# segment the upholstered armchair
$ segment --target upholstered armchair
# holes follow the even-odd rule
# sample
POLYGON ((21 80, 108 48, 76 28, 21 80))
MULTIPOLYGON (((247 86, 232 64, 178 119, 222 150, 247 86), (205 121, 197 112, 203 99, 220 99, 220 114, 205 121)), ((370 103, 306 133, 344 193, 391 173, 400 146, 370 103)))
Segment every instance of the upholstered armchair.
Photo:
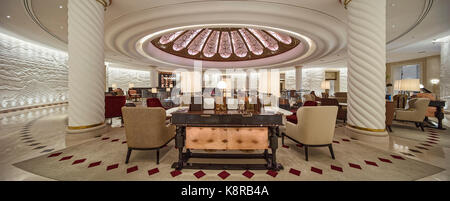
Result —
POLYGON ((399 108, 404 109, 406 105, 407 101, 407 95, 403 94, 397 94, 396 96, 395 94, 393 98, 394 102, 395 108, 399 108))
MULTIPOLYGON (((296 115, 297 109, 293 110, 290 111, 293 113, 293 114, 289 116, 286 116, 286 120, 294 124, 297 124, 297 117, 296 115)), ((313 101, 306 101, 303 106, 303 107, 308 106, 317 106, 317 102, 313 101)))
POLYGON ((168 109, 163 106, 158 98, 148 98, 146 101, 147 107, 160 107, 166 110, 166 109, 168 109))
POLYGON ((339 103, 347 103, 347 92, 335 92, 334 95, 336 99, 337 99, 339 103))
POLYGON ((345 123, 347 119, 347 108, 343 106, 339 106, 339 104, 338 100, 333 98, 328 98, 330 99, 322 99, 321 102, 321 106, 337 106, 339 108, 338 111, 337 115, 337 119, 343 120, 344 122, 345 123))
POLYGON ((123 107, 122 111, 125 127, 126 141, 128 146, 128 150, 125 163, 128 163, 132 150, 157 150, 156 160, 159 165, 159 149, 163 147, 169 143, 174 138, 175 134, 175 125, 166 125, 166 112, 163 108, 157 107, 152 107, 148 108, 144 107, 123 107))
MULTIPOLYGON (((105 96, 105 118, 122 117, 122 115, 121 108, 125 105, 126 99, 126 97, 124 96, 105 96)), ((112 124, 112 119, 111 122, 112 124)))
POLYGON ((389 132, 393 132, 391 127, 394 117, 395 107, 394 102, 388 101, 386 101, 386 106, 385 104, 386 109, 385 116, 386 117, 385 121, 386 127, 389 132))
POLYGON ((305 102, 308 101, 315 101, 315 96, 311 94, 307 94, 303 95, 303 97, 305 102))
POLYGON ((315 147, 328 146, 330 152, 333 159, 335 159, 334 154, 332 147, 332 143, 335 129, 336 118, 338 109, 338 107, 334 106, 321 106, 319 107, 302 107, 298 109, 297 114, 298 123, 294 124, 290 122, 286 122, 286 133, 282 133, 282 143, 284 146, 284 137, 287 137, 297 143, 302 144, 305 148, 305 156, 307 162, 308 160, 308 147, 315 147))
POLYGON ((395 114, 395 120, 402 121, 414 122, 417 128, 419 125, 422 131, 424 131, 424 122, 426 111, 428 107, 430 100, 426 98, 414 98, 416 99, 411 99, 408 104, 410 108, 406 109, 396 109, 395 114))
POLYGON ((134 97, 135 101, 137 101, 138 98, 141 98, 140 94, 138 94, 137 90, 130 90, 132 89, 128 90, 128 95, 129 99, 133 99, 134 97))
MULTIPOLYGON (((417 96, 417 98, 428 98, 430 101, 435 100, 436 100, 436 96, 434 94, 430 93, 418 93, 417 96)), ((426 113, 426 117, 435 117, 435 112, 436 114, 437 108, 435 107, 428 107, 426 113)))

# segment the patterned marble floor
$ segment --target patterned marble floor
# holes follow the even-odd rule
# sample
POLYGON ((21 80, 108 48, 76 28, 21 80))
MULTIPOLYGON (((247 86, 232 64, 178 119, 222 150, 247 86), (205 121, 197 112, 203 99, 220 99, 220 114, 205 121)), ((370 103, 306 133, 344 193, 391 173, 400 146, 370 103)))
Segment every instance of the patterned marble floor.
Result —
MULTIPOLYGON (((0 180, 53 180, 23 170, 12 165, 38 157, 44 158, 51 155, 59 160, 71 162, 68 165, 88 163, 94 167, 101 164, 76 158, 64 158, 64 154, 55 156, 63 150, 76 150, 76 147, 66 147, 64 136, 67 119, 66 111, 68 105, 62 105, 14 112, 0 115, 0 180)), ((413 126, 399 123, 393 126, 394 131, 389 138, 389 144, 370 144, 349 139, 338 132, 335 143, 338 147, 350 142, 358 146, 353 146, 346 151, 344 146, 340 151, 345 153, 348 159, 356 157, 355 152, 363 152, 367 149, 376 150, 382 150, 379 152, 394 153, 386 157, 366 162, 362 161, 359 165, 366 169, 376 167, 370 162, 383 166, 390 162, 397 162, 398 157, 427 164, 440 168, 444 170, 421 178, 417 180, 449 180, 450 173, 449 144, 450 135, 449 130, 443 131, 428 128, 426 132, 421 132, 413 126), (408 133, 413 134, 408 137, 408 133)), ((281 174, 277 177, 282 179, 283 175, 301 175, 308 180, 351 180, 352 175, 348 175, 348 169, 358 169, 356 164, 345 164, 337 165, 321 164, 321 160, 317 159, 313 167, 300 166, 284 170, 287 174, 281 174), (346 174, 336 175, 342 172, 342 168, 346 174), (329 166, 328 169, 322 168, 329 166)), ((216 179, 224 177, 230 179, 240 176, 268 179, 262 175, 278 176, 271 172, 260 173, 253 171, 236 174, 231 171, 195 171, 192 178, 211 178, 216 179)), ((122 144, 123 140, 116 136, 123 136, 123 129, 117 128, 121 122, 114 119, 111 131, 98 138, 86 143, 96 143, 102 141, 122 144)), ((303 158, 302 149, 290 142, 289 147, 281 148, 280 153, 299 152, 297 158, 303 158)), ((116 175, 116 180, 126 179, 125 175, 132 172, 144 172, 135 165, 131 164, 126 170, 123 177, 116 175)), ((177 172, 171 172, 165 177, 160 179, 182 178, 186 173, 181 176, 177 176, 177 172)), ((136 156, 136 160, 154 160, 145 158, 154 154, 143 153, 136 156)), ((156 167, 148 170, 148 175, 156 174, 163 169, 156 167)), ((105 167, 108 171, 117 168, 118 164, 111 164, 105 167)), ((337 130, 344 130, 341 123, 337 125, 337 130)), ((316 157, 321 157, 320 152, 316 153, 316 157)), ((408 169, 404 167, 404 171, 408 174, 408 169)), ((120 164, 120 169, 125 165, 120 164)), ((377 175, 382 173, 373 172, 377 175)), ((292 179, 287 176, 286 180, 292 179)), ((167 152, 172 151, 168 148, 167 152)))

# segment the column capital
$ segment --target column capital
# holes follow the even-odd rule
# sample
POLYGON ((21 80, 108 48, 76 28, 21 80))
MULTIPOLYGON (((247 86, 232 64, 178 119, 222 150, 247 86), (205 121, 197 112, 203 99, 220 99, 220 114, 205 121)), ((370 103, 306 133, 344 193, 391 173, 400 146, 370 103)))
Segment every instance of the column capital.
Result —
POLYGON ((343 4, 345 9, 347 9, 347 5, 353 0, 339 0, 340 3, 343 4))
POLYGON ((104 8, 105 12, 106 10, 106 8, 112 4, 112 0, 96 0, 97 2, 101 4, 104 8))

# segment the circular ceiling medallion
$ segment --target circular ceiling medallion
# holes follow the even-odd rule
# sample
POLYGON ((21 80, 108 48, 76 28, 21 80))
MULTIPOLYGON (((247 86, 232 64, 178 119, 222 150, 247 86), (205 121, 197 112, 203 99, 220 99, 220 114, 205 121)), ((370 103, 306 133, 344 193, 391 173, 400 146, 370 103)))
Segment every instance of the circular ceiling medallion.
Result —
POLYGON ((158 49, 169 54, 185 58, 198 60, 224 62, 231 61, 245 61, 266 58, 279 55, 289 51, 295 48, 302 43, 300 40, 285 34, 269 30, 265 30, 252 28, 200 28, 198 29, 184 30, 168 33, 154 39, 150 42, 158 49))

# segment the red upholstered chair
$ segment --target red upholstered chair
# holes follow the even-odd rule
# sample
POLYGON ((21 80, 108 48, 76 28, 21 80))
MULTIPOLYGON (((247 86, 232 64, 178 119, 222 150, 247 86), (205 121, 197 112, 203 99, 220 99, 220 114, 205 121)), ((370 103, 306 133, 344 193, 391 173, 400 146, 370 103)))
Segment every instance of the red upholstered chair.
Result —
POLYGON ((315 101, 307 101, 302 105, 305 106, 317 106, 317 102, 315 101))
MULTIPOLYGON (((286 117, 286 120, 292 123, 297 124, 298 120, 297 121, 297 116, 296 114, 297 110, 295 110, 290 112, 293 112, 293 114, 289 116, 286 117)), ((305 106, 317 106, 317 102, 313 101, 307 101, 302 105, 305 106)))
POLYGON ((122 117, 122 115, 121 108, 125 105, 126 101, 126 97, 124 96, 105 96, 105 118, 122 117))
POLYGON ((164 109, 166 109, 161 103, 159 99, 157 98, 149 98, 146 100, 147 106, 148 107, 160 107, 164 109))

